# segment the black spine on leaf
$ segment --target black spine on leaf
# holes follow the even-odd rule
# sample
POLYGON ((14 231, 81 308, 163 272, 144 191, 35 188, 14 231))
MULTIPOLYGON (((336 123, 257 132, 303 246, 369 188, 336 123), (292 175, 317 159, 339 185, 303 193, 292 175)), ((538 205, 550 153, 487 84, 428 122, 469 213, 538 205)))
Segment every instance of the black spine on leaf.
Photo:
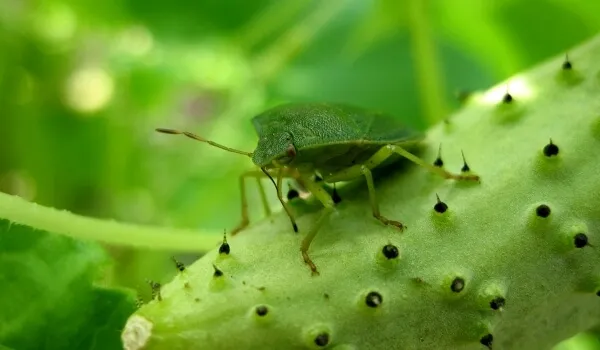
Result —
POLYGON ((147 282, 150 286, 151 287, 151 291, 152 299, 157 299, 158 301, 162 301, 161 288, 161 284, 157 282, 151 280, 147 280, 147 282))
POLYGON ((568 54, 565 55, 565 60, 562 65, 562 69, 565 70, 571 70, 573 67, 571 62, 568 57, 568 54))
POLYGON ((439 167, 443 167, 444 163, 442 159, 441 152, 442 145, 440 144, 438 149, 438 153, 437 157, 433 163, 434 166, 439 167))
POLYGON ((372 308, 376 308, 381 305, 382 301, 382 295, 377 292, 373 291, 373 292, 368 293, 365 299, 366 305, 372 308))
POLYGON ((227 241, 226 236, 226 232, 224 232, 223 239, 223 241, 219 248, 219 254, 223 254, 227 255, 230 254, 230 246, 227 241))
POLYGON ((460 277, 456 277, 452 282, 450 289, 454 292, 457 293, 459 293, 464 289, 465 285, 465 281, 464 279, 460 277))
POLYGON ((546 157, 548 157, 557 156, 559 152, 559 147, 553 143, 551 139, 550 139, 549 143, 545 146, 544 145, 543 152, 546 157))
POLYGON ((178 261, 174 256, 171 258, 175 265, 177 269, 181 272, 183 272, 184 271, 186 267, 185 266, 182 262, 178 261))
POLYGON ((491 350, 492 349, 493 339, 493 335, 491 334, 487 334, 480 339, 480 343, 485 346, 489 349, 491 350))
POLYGON ((217 266, 213 264, 214 271, 213 276, 216 278, 218 278, 223 276, 223 273, 217 266))
POLYGON ((448 209, 448 205, 440 200, 439 196, 436 194, 437 201, 435 205, 434 206, 434 210, 439 213, 441 214, 446 212, 448 209))
POLYGON ((546 218, 551 214, 551 210, 549 206, 544 204, 540 204, 536 209, 536 214, 537 216, 542 218, 546 218))
POLYGON ((329 343, 329 334, 327 333, 321 333, 316 336, 314 341, 317 346, 322 347, 327 346, 329 343))
POLYGON ((589 240, 586 234, 584 233, 579 233, 574 236, 574 244, 576 248, 583 248, 588 245, 589 245, 589 240))
POLYGON ((463 151, 461 149, 461 152, 463 160, 463 167, 461 168, 461 172, 466 172, 470 171, 470 167, 468 165, 463 151))

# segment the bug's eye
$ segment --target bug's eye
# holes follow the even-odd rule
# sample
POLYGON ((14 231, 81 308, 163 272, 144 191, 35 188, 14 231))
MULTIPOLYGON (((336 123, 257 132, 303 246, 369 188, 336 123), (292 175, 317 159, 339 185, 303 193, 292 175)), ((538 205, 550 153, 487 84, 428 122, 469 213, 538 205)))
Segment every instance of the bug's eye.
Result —
POLYGON ((288 157, 292 158, 292 159, 296 157, 296 149, 294 145, 292 144, 290 144, 286 150, 286 153, 288 157))
POLYGON ((288 164, 293 161, 293 160, 296 156, 296 149, 293 144, 291 144, 287 147, 286 151, 286 155, 283 156, 278 158, 277 161, 278 163, 283 165, 288 164))

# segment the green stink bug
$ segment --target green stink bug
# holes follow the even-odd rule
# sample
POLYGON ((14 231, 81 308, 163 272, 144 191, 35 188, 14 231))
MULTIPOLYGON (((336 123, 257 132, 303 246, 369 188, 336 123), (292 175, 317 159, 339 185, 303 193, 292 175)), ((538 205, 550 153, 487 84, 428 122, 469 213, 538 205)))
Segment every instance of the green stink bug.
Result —
MULTIPOLYGON (((296 233, 297 227, 294 217, 283 199, 282 190, 282 179, 285 177, 297 179, 317 199, 323 204, 324 208, 316 222, 302 241, 301 252, 304 260, 314 274, 318 274, 316 267, 308 255, 308 250, 321 225, 334 210, 335 204, 329 193, 311 178, 317 172, 325 183, 333 183, 352 180, 364 176, 366 180, 373 216, 386 225, 392 225, 402 230, 404 226, 401 222, 388 219, 380 213, 375 191, 371 169, 376 168, 393 155, 399 155, 447 179, 479 181, 479 176, 471 174, 454 174, 425 162, 421 159, 408 151, 424 140, 424 135, 406 128, 396 119, 386 114, 368 111, 358 107, 336 104, 314 103, 284 104, 265 111, 251 120, 259 137, 258 144, 254 152, 246 152, 230 148, 205 139, 189 132, 167 129, 156 129, 160 132, 171 134, 182 134, 190 138, 207 143, 227 151, 249 156, 261 171, 247 171, 240 176, 240 185, 242 193, 242 221, 230 234, 236 234, 249 224, 247 202, 245 191, 245 178, 250 177, 260 178, 267 175, 276 187, 278 198, 288 215, 296 233), (276 183, 272 176, 278 178, 276 183)), ((260 190, 267 215, 270 214, 262 186, 259 181, 260 190)))

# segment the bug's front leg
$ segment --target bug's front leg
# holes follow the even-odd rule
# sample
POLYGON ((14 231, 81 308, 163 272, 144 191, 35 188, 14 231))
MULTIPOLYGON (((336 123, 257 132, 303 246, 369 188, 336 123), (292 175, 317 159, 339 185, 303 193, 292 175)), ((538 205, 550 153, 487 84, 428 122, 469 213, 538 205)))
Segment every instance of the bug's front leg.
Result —
MULTIPOLYGON (((239 176, 239 184, 241 195, 241 215, 242 217, 240 223, 234 228, 230 232, 231 236, 235 235, 249 225, 248 205, 245 180, 250 177, 255 177, 259 183, 259 189, 262 193, 261 195, 261 199, 266 200, 266 194, 264 194, 264 187, 260 184, 261 172, 257 171, 246 171, 239 176)), ((263 202, 264 207, 268 209, 268 203, 263 202)), ((270 213, 270 209, 266 214, 269 215, 270 213)))
POLYGON ((241 222, 234 228, 230 231, 230 235, 234 235, 238 233, 249 225, 248 203, 247 198, 246 184, 245 183, 247 178, 256 178, 260 196, 262 201, 265 214, 267 217, 271 215, 271 211, 268 202, 266 194, 265 189, 261 181, 262 177, 263 178, 267 176, 261 171, 255 170, 251 170, 243 173, 239 176, 239 183, 241 195, 241 222))
POLYGON ((304 261, 310 268, 314 276, 319 274, 319 273, 315 264, 310 258, 308 254, 308 250, 313 240, 324 223, 335 209, 335 204, 327 191, 308 176, 299 176, 308 191, 309 191, 325 206, 319 217, 303 240, 301 246, 301 251, 304 261))
MULTIPOLYGON (((251 170, 243 173, 239 176, 239 183, 241 194, 241 222, 229 232, 232 236, 238 233, 249 225, 249 218, 247 197, 246 184, 245 185, 246 178, 256 178, 263 207, 266 217, 270 216, 271 212, 266 194, 265 189, 260 179, 267 178, 266 174, 259 170, 251 170)), ((278 169, 278 175, 282 177, 288 177, 295 178, 299 175, 292 170, 286 169, 278 169)), ((282 196, 279 192, 277 196, 282 196)), ((273 170, 269 170, 270 174, 273 170)))
POLYGON ((287 214, 292 224, 294 232, 298 233, 298 228, 293 214, 290 208, 287 203, 283 200, 282 187, 282 181, 285 174, 285 169, 281 168, 278 169, 276 189, 277 189, 277 195, 279 200, 287 214))

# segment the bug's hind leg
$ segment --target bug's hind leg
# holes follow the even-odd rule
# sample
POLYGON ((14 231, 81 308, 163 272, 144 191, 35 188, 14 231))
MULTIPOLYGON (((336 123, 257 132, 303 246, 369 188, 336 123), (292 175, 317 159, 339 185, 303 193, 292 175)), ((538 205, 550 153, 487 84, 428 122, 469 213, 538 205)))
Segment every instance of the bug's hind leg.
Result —
POLYGON ((402 230, 406 227, 400 222, 393 220, 388 219, 380 214, 379 207, 376 197, 375 189, 372 174, 368 167, 363 165, 360 170, 365 177, 368 188, 369 197, 372 210, 373 216, 386 225, 392 225, 402 230))
POLYGON ((337 173, 329 175, 326 179, 327 182, 334 183, 338 181, 342 181, 356 178, 361 176, 361 175, 365 177, 368 188, 369 198, 373 216, 385 225, 392 225, 402 230, 406 228, 401 222, 388 219, 380 213, 378 201, 377 201, 375 188, 371 169, 376 167, 388 158, 393 153, 389 151, 391 150, 383 151, 383 149, 377 152, 363 165, 355 165, 340 171, 337 173))
POLYGON ((439 167, 434 166, 431 164, 427 163, 420 158, 409 152, 403 148, 399 146, 395 145, 388 145, 376 153, 373 157, 374 158, 381 154, 381 156, 387 158, 392 152, 396 153, 418 165, 423 167, 430 171, 438 174, 446 179, 462 180, 475 181, 480 181, 480 176, 473 174, 455 174, 447 171, 439 167))
POLYGON ((324 223, 335 209, 335 204, 330 195, 326 190, 310 178, 302 177, 302 180, 305 186, 324 206, 324 208, 316 222, 310 229, 310 230, 303 240, 301 246, 301 251, 304 261, 310 268, 313 275, 318 275, 319 273, 316 266, 309 256, 308 254, 308 250, 313 240, 324 223))
POLYGON ((397 145, 387 145, 379 150, 373 155, 362 165, 354 165, 337 173, 327 176, 326 181, 330 183, 352 179, 362 175, 365 176, 369 192, 369 196, 374 217, 386 225, 392 225, 402 229, 406 228, 401 222, 388 219, 380 214, 378 203, 376 197, 372 174, 370 170, 378 166, 395 153, 441 176, 446 179, 477 181, 480 180, 479 176, 474 174, 453 174, 441 168, 432 165, 425 162, 421 159, 397 145))

